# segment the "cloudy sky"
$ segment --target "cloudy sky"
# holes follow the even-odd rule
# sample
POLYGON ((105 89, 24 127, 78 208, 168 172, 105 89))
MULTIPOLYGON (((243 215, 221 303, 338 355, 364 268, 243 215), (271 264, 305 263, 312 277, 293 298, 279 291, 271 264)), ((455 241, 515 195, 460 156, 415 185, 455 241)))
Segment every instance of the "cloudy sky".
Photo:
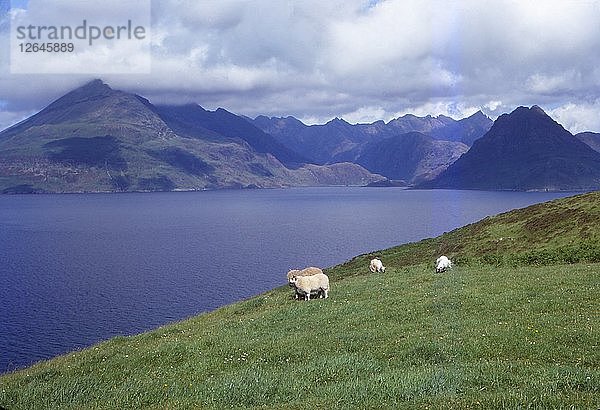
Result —
MULTIPOLYGON (((459 119, 480 109, 493 118, 520 105, 539 105, 573 133, 588 130, 600 132, 600 0, 574 1, 386 0, 164 0, 151 2, 151 70, 138 74, 118 74, 102 72, 77 74, 10 74, 10 19, 17 9, 22 13, 52 13, 51 5, 70 3, 65 0, 13 0, 0 0, 0 126, 5 127, 39 110, 69 90, 95 78, 101 78, 114 88, 135 92, 157 103, 195 102, 208 109, 222 107, 239 114, 281 116, 293 115, 309 123, 321 123, 337 116, 352 122, 386 121, 404 114, 433 115, 444 114, 459 119)), ((105 17, 118 23, 127 18, 119 8, 107 7, 105 17)), ((78 19, 95 1, 79 0, 73 16, 78 19)))

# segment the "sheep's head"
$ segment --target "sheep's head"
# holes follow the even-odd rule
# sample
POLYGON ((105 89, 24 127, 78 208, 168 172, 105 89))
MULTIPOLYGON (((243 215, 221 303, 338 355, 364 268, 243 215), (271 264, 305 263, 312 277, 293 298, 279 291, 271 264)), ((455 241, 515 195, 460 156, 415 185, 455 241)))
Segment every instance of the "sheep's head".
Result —
POLYGON ((297 276, 292 276, 291 278, 290 276, 289 282, 289 286, 291 287, 295 287, 298 279, 297 280, 297 276))
POLYGON ((301 271, 294 269, 290 270, 289 270, 287 274, 288 281, 294 276, 298 274, 301 271))
POLYGON ((383 271, 381 272, 385 272, 385 268, 386 270, 385 266, 382 266, 381 270, 383 271))

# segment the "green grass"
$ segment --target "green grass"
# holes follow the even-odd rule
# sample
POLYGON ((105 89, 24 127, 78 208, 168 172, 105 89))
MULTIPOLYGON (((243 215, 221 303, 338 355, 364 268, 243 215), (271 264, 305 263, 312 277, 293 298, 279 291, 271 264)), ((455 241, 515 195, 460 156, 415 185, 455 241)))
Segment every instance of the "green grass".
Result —
MULTIPOLYGON (((370 274, 364 255, 327 271, 333 279, 330 298, 304 302, 294 301, 290 288, 279 288, 256 297, 138 336, 122 337, 0 377, 0 407, 11 409, 103 409, 130 408, 171 409, 276 408, 280 409, 411 408, 420 409, 477 408, 598 409, 600 405, 600 263, 592 262, 538 266, 524 263, 491 265, 474 259, 443 274, 436 274, 431 264, 400 264, 403 247, 382 252, 387 268, 385 273, 370 274)), ((583 201, 577 197, 558 206, 570 206, 583 201)), ((424 244, 412 244, 407 247, 417 249, 424 244)), ((553 251, 540 241, 540 247, 553 251)))

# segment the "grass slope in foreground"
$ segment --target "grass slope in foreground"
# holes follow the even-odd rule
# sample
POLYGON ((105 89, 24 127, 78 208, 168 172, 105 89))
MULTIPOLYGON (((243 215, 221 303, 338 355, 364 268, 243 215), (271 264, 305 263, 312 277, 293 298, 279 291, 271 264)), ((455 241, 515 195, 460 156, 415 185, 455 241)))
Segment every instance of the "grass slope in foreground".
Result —
POLYGON ((190 408, 508 408, 556 408, 597 409, 600 405, 600 302, 600 262, 592 260, 600 211, 600 193, 559 200, 504 214, 452 232, 438 238, 379 252, 387 263, 386 273, 368 274, 367 254, 327 271, 334 279, 330 299, 307 302, 293 302, 290 289, 282 288, 139 336, 116 338, 86 350, 67 355, 0 378, 0 405, 9 409, 190 408), (450 246, 454 237, 469 240, 454 255, 469 261, 444 274, 435 274, 430 259, 419 259, 433 246, 450 246), (565 248, 579 249, 580 242, 587 251, 573 264, 534 265, 540 260, 519 257, 532 252, 537 255, 563 255, 565 248), (504 252, 515 256, 486 263, 486 255, 501 254, 483 238, 509 230, 513 238, 504 252), (538 226, 531 222, 543 214, 553 215, 561 210, 575 210, 546 224, 547 240, 524 241, 538 226), (562 221, 578 215, 571 229, 562 221))

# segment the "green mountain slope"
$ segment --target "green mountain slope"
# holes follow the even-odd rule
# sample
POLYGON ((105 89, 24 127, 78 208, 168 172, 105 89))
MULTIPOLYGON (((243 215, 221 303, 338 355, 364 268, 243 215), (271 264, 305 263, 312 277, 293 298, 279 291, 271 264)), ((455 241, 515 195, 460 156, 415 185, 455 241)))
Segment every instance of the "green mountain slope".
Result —
POLYGON ((119 338, 0 377, 0 406, 12 409, 211 408, 267 408, 276 409, 319 408, 341 409, 554 408, 596 409, 600 401, 600 354, 598 332, 600 325, 600 263, 548 264, 540 266, 478 263, 497 251, 489 248, 491 236, 510 228, 513 239, 504 251, 517 254, 533 250, 554 251, 568 245, 597 240, 600 193, 591 193, 535 206, 490 218, 434 239, 379 252, 387 268, 385 273, 371 274, 368 270, 368 254, 326 271, 332 279, 331 297, 307 302, 294 301, 291 290, 285 286, 236 304, 137 336, 119 338), (460 233, 462 240, 474 235, 454 256, 468 255, 479 262, 459 265, 444 274, 434 273, 432 257, 460 233), (541 229, 548 238, 527 236, 541 229), (538 223, 544 215, 548 216, 543 227, 538 223), (567 226, 564 220, 578 221, 567 226))
POLYGON ((322 185, 334 180, 342 185, 363 185, 383 179, 354 164, 346 164, 342 173, 339 168, 304 166, 301 158, 244 119, 222 109, 210 113, 196 105, 177 107, 155 107, 147 100, 137 95, 113 89, 99 80, 95 80, 61 97, 36 114, 16 125, 0 132, 0 193, 154 191, 193 190, 224 188, 269 187, 322 185))

